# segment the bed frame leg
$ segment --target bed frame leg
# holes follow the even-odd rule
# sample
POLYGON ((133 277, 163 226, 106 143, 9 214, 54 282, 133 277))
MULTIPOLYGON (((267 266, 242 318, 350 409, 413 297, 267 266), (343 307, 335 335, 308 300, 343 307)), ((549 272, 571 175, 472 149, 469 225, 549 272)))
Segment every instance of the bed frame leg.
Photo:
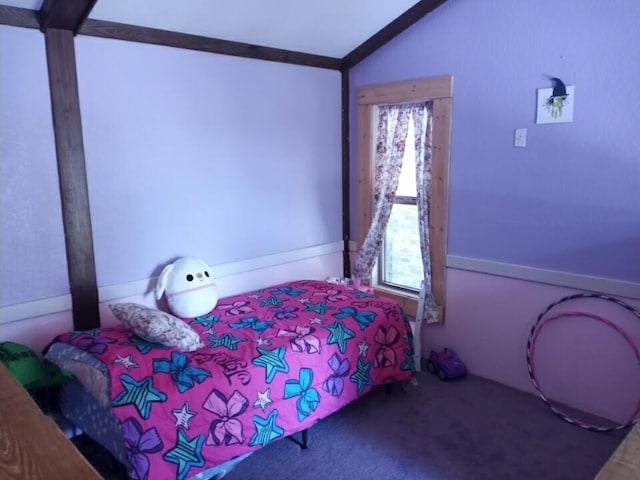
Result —
POLYGON ((287 437, 287 438, 295 443, 300 446, 301 449, 304 450, 308 449, 308 429, 305 429, 301 431, 301 440, 296 439, 292 435, 287 437))

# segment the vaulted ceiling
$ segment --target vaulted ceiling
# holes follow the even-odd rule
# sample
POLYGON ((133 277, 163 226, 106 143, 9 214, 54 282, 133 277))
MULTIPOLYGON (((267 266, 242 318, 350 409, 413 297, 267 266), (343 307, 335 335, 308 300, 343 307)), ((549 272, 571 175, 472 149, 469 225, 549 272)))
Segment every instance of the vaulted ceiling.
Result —
MULTIPOLYGON (((338 58, 342 58, 421 1, 414 0, 197 0, 97 0, 89 15, 90 19, 140 26, 299 52, 338 58)), ((40 11, 44 0, 0 0, 0 4, 40 11)), ((61 0, 75 2, 79 0, 61 0)))

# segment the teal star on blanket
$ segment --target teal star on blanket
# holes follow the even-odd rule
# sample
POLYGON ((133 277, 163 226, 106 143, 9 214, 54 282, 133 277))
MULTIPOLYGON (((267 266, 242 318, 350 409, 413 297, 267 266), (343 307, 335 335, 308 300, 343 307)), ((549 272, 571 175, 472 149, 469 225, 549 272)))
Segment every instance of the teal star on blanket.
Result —
POLYGON ((358 360, 358 365, 357 370, 354 374, 349 377, 352 382, 357 384, 358 395, 362 395, 364 389, 366 385, 371 385, 372 381, 370 375, 370 369, 372 365, 372 362, 365 362, 361 356, 358 360))
POLYGON ((257 347, 257 349, 260 355, 252 360, 252 364, 266 368, 265 369, 266 377, 266 382, 270 383, 278 372, 289 373, 289 366, 284 358, 286 349, 285 347, 281 347, 273 349, 268 349, 257 347))
POLYGON ((215 323, 219 323, 220 319, 220 315, 209 314, 205 314, 207 315, 199 316, 192 320, 191 325, 201 325, 207 328, 211 328, 215 323))
POLYGON ((148 376, 139 381, 127 374, 120 375, 120 381, 125 390, 120 393, 113 401, 112 405, 115 407, 127 405, 131 404, 135 406, 138 412, 143 419, 148 419, 151 411, 151 403, 156 402, 165 402, 167 398, 166 394, 156 389, 153 385, 152 377, 148 376))
POLYGON ((177 444, 163 455, 163 459, 167 461, 178 465, 178 469, 177 476, 178 480, 183 480, 192 467, 202 467, 205 463, 202 453, 202 448, 205 438, 202 434, 190 439, 182 428, 178 428, 177 444))
POLYGON ((317 303, 307 302, 305 303, 305 307, 306 307, 305 311, 312 311, 316 313, 321 315, 325 314, 327 310, 330 310, 334 308, 332 307, 327 307, 327 306, 326 302, 322 301, 317 303))
POLYGON ((252 420, 256 428, 256 433, 251 438, 249 444, 251 446, 260 445, 264 446, 273 440, 283 435, 284 431, 281 427, 276 424, 277 420, 278 410, 273 410, 266 419, 258 416, 253 416, 252 420))
POLYGON ((163 349, 165 350, 169 348, 160 344, 149 342, 140 338, 136 336, 129 336, 129 342, 124 342, 123 345, 127 345, 136 347, 140 353, 145 354, 149 353, 153 348, 163 349))
POLYGON ((212 348, 219 347, 221 346, 233 351, 237 350, 237 344, 246 340, 239 337, 235 337, 229 334, 225 334, 220 337, 210 337, 210 342, 209 347, 212 348))
POLYGON ((331 332, 326 343, 331 344, 338 344, 339 351, 344 354, 346 350, 346 345, 348 340, 355 337, 355 332, 344 326, 342 321, 339 320, 333 325, 323 327, 327 329, 331 332))

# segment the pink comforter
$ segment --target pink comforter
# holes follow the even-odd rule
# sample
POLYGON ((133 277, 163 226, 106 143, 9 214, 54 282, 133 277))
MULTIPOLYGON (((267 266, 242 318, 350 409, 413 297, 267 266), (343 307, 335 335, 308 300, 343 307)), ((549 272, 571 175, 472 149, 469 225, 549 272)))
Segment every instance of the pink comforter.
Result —
POLYGON ((224 299, 208 315, 186 320, 202 337, 205 347, 195 352, 183 353, 141 340, 122 326, 67 334, 55 339, 73 345, 92 354, 107 366, 110 373, 112 411, 121 420, 125 444, 131 464, 130 474, 133 479, 183 479, 274 441, 305 429, 381 383, 410 379, 413 368, 411 329, 397 303, 347 287, 319 281, 298 281, 224 299))

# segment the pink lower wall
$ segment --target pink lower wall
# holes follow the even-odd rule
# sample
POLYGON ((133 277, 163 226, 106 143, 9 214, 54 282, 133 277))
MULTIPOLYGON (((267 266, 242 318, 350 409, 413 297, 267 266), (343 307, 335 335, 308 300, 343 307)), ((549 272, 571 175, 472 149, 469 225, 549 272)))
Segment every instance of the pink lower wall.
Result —
MULTIPOLYGON (((425 326, 422 333, 424 358, 433 349, 440 349, 446 346, 453 348, 467 365, 471 373, 523 390, 534 392, 527 368, 526 347, 530 330, 540 313, 551 303, 567 295, 580 292, 572 289, 460 270, 448 269, 446 318, 444 325, 425 326)), ((601 323, 587 318, 570 318, 550 322, 539 336, 535 355, 537 376, 545 394, 582 410, 621 422, 628 420, 640 400, 640 367, 632 349, 616 331, 601 323)), ((616 323, 630 335, 636 344, 640 344, 640 320, 629 312, 609 302, 579 299, 555 308, 553 313, 572 310, 598 314, 616 323)), ((640 309, 640 300, 621 299, 636 309, 640 309)))

